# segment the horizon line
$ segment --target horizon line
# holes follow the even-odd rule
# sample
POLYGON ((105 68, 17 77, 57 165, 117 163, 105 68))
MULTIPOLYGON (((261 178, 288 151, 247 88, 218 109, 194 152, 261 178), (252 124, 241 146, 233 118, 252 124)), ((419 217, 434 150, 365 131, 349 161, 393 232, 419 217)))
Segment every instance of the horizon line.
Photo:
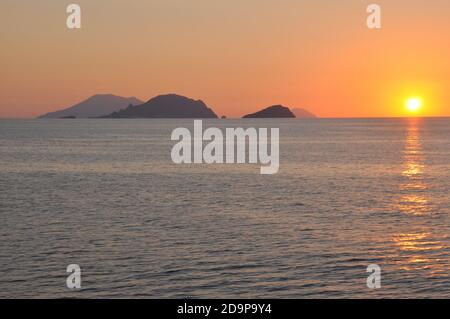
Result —
MULTIPOLYGON (((291 118, 249 118, 237 117, 215 118, 201 119, 204 120, 237 120, 241 119, 246 120, 265 120, 269 119, 288 120, 310 120, 333 119, 441 119, 450 118, 450 115, 446 115, 442 116, 377 116, 369 117, 360 116, 338 117, 320 117, 318 116, 310 118, 301 117, 291 118)), ((0 117, 0 120, 59 120, 62 118, 49 118, 27 117, 0 117)), ((142 120, 177 120, 183 119, 187 120, 192 119, 198 119, 194 117, 192 118, 129 118, 127 119, 142 120)), ((100 119, 109 120, 102 118, 75 118, 75 120, 96 120, 100 119)))

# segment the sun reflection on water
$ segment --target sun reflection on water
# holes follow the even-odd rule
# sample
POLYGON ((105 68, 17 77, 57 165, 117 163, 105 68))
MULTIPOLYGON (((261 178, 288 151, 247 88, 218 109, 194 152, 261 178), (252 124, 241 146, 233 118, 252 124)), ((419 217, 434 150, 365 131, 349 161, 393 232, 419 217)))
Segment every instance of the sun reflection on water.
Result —
POLYGON ((405 270, 430 269, 437 273, 441 271, 438 266, 440 259, 434 255, 445 248, 444 244, 440 241, 433 239, 432 233, 426 232, 420 232, 418 233, 405 233, 394 236, 393 241, 400 250, 400 252, 405 254, 406 258, 400 262, 400 269, 405 270))
MULTIPOLYGON (((400 186, 400 190, 401 196, 395 208, 402 213, 417 217, 424 217, 432 214, 432 207, 427 191, 429 188, 424 177, 424 173, 426 170, 425 159, 425 155, 422 149, 422 144, 420 136, 420 119, 410 119, 406 135, 405 146, 403 152, 403 169, 401 173, 403 180, 400 186)), ((415 219, 409 219, 408 226, 409 231, 394 235, 392 240, 399 251, 400 260, 398 262, 400 269, 409 271, 414 270, 426 270, 433 274, 442 272, 444 270, 439 265, 441 261, 439 257, 440 253, 445 247, 443 243, 432 233, 430 228, 415 219)))
POLYGON ((423 178, 423 174, 425 169, 425 157, 423 152, 421 143, 418 119, 411 119, 407 130, 405 146, 403 152, 404 168, 402 172, 402 176, 405 180, 400 186, 400 190, 404 192, 401 197, 397 208, 403 213, 415 215, 421 215, 429 213, 431 209, 427 198, 422 192, 428 188, 423 178))

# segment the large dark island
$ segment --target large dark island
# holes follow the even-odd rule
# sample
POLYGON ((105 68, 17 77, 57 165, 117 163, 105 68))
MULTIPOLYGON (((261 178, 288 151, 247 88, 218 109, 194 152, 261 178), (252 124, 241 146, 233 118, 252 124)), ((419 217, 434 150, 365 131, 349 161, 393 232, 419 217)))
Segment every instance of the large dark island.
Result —
POLYGON ((148 102, 138 105, 131 105, 126 108, 102 117, 103 118, 217 118, 217 116, 203 101, 191 99, 186 97, 174 94, 169 94, 167 95, 162 95, 152 98, 148 102))

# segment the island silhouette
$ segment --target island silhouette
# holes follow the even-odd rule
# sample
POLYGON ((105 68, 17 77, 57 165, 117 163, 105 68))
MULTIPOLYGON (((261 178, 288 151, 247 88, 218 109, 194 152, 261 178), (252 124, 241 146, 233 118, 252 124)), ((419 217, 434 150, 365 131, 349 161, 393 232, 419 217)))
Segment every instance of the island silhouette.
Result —
POLYGON ((266 108, 260 111, 243 116, 243 118, 295 118, 296 116, 292 113, 288 107, 285 107, 281 105, 275 105, 266 108))
POLYGON ((130 105, 126 108, 102 117, 103 118, 218 118, 214 111, 210 108, 201 100, 196 100, 175 94, 168 94, 166 95, 159 95, 140 105, 130 105))
MULTIPOLYGON (((42 115, 38 118, 54 118, 63 119, 86 118, 108 118, 112 119, 129 118, 219 118, 212 108, 206 105, 202 100, 198 100, 172 93, 157 96, 152 98, 145 103, 134 97, 127 98, 111 94, 96 94, 81 102, 71 107, 42 115)), ((291 111, 289 108, 282 105, 274 105, 250 114, 244 115, 242 118, 317 118, 314 114, 302 108, 296 108, 291 111)), ((228 117, 221 116, 222 120, 228 117)))
POLYGON ((142 101, 134 97, 127 98, 110 94, 96 94, 81 102, 73 106, 53 112, 48 113, 41 116, 38 118, 86 118, 97 117, 112 113, 112 112, 121 110, 131 104, 142 104, 142 101))
POLYGON ((308 119, 316 118, 318 117, 314 114, 305 109, 301 108, 296 108, 291 110, 295 115, 297 118, 301 118, 308 119))

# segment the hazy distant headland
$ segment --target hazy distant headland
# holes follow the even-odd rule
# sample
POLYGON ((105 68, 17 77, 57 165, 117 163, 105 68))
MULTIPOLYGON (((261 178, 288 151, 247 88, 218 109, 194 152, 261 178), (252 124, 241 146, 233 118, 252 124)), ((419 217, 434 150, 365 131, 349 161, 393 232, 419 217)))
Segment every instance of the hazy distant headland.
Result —
POLYGON ((131 104, 142 104, 143 102, 134 97, 127 98, 109 94, 97 94, 73 106, 53 112, 48 113, 41 116, 38 118, 87 118, 103 116, 122 109, 131 104))
MULTIPOLYGON (((57 118, 61 119, 74 118, 108 118, 112 119, 129 118, 218 118, 217 114, 201 100, 197 100, 176 94, 168 94, 156 96, 145 103, 134 97, 127 98, 109 94, 97 94, 73 106, 57 111, 40 116, 39 118, 57 118)), ((316 116, 310 112, 304 109, 296 108, 291 111, 289 108, 281 105, 274 105, 253 113, 245 115, 242 118, 315 118, 316 116)), ((223 120, 227 116, 221 116, 223 120)))
POLYGON ((295 115, 298 118, 302 118, 306 119, 311 118, 317 118, 317 116, 309 111, 302 108, 296 108, 291 110, 295 115))

